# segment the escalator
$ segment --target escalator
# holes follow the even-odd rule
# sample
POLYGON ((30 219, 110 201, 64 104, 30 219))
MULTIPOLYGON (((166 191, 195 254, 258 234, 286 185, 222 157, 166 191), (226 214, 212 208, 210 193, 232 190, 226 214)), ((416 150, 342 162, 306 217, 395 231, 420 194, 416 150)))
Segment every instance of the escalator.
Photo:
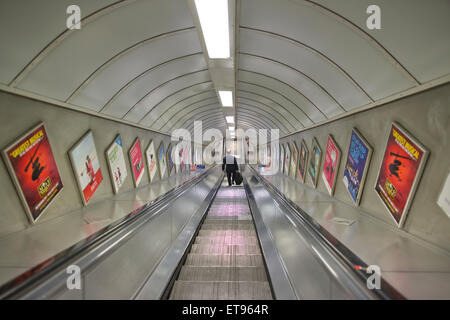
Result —
POLYGON ((244 188, 237 186, 229 187, 222 185, 211 205, 204 221, 176 280, 172 289, 169 299, 176 300, 254 300, 265 300, 272 299, 272 293, 252 217, 244 188))

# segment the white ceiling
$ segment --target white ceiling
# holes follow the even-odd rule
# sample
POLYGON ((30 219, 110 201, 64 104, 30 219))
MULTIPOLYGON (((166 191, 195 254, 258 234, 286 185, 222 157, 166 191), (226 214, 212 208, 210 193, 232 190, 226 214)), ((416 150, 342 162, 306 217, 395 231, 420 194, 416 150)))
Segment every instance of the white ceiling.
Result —
POLYGON ((0 5, 0 80, 3 90, 14 90, 56 100, 68 105, 170 134, 173 129, 183 127, 193 130, 193 120, 204 120, 203 130, 213 126, 224 131, 226 124, 224 115, 235 114, 237 128, 279 128, 281 136, 324 122, 398 94, 421 86, 450 74, 450 20, 447 16, 450 11, 450 0, 341 0, 230 0, 233 57, 230 61, 213 61, 208 59, 196 16, 192 11, 192 0, 41 0, 37 1, 1 0, 0 5), (65 25, 66 7, 72 4, 80 5, 83 17, 81 30, 68 30, 65 25), (366 9, 372 3, 381 7, 382 30, 368 30, 366 26, 366 9), (235 90, 235 108, 222 108, 217 98, 217 91, 222 84, 235 90))

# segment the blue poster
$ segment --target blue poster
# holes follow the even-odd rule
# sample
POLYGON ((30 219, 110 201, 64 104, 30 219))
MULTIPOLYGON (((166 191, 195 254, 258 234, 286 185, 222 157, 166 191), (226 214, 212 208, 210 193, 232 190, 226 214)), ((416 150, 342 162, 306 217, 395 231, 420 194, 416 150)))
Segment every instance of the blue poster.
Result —
POLYGON ((356 206, 359 204, 360 198, 362 191, 366 174, 372 151, 372 149, 360 134, 353 128, 346 164, 344 170, 343 182, 356 206))

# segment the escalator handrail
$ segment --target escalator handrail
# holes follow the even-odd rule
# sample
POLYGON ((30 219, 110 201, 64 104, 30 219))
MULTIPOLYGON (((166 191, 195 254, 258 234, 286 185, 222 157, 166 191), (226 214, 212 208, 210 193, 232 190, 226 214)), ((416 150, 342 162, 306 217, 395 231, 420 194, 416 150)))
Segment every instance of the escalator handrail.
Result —
MULTIPOLYGON (((199 175, 183 182, 179 185, 162 195, 156 198, 116 221, 106 226, 84 239, 33 267, 20 275, 0 286, 0 299, 19 299, 27 295, 28 292, 40 287, 58 274, 64 273, 66 278, 65 266, 72 264, 71 262, 80 260, 84 257, 88 256, 97 248, 112 238, 119 233, 124 233, 127 237, 122 237, 112 245, 103 250, 101 255, 90 260, 87 264, 89 267, 97 263, 99 259, 110 254, 132 235, 143 223, 138 222, 145 220, 145 222, 154 218, 160 211, 182 195, 188 190, 197 184, 210 174, 215 166, 212 166, 199 175)), ((83 267, 83 272, 87 269, 83 267)))
POLYGON ((171 247, 162 258, 156 267, 134 295, 132 299, 143 300, 167 300, 180 271, 187 256, 190 251, 192 246, 211 205, 222 183, 225 174, 222 172, 213 188, 209 192, 204 201, 191 218, 181 229, 182 229, 176 240, 172 243, 171 247))
POLYGON ((312 234, 318 238, 319 242, 328 253, 332 255, 336 261, 340 264, 345 274, 349 279, 353 279, 357 288, 362 289, 361 294, 369 297, 373 295, 375 299, 392 300, 402 300, 406 298, 384 279, 381 276, 381 288, 372 290, 368 289, 366 285, 368 279, 370 275, 363 271, 369 266, 341 242, 317 222, 295 203, 283 194, 269 181, 260 175, 255 168, 249 166, 257 180, 264 186, 275 200, 289 210, 297 220, 303 224, 312 234), (358 266, 362 268, 354 268, 358 266))
POLYGON ((252 216, 263 257, 273 297, 278 300, 292 300, 299 299, 290 280, 285 265, 276 247, 276 244, 270 231, 265 224, 253 193, 245 177, 243 177, 244 189, 246 193, 250 211, 252 216))

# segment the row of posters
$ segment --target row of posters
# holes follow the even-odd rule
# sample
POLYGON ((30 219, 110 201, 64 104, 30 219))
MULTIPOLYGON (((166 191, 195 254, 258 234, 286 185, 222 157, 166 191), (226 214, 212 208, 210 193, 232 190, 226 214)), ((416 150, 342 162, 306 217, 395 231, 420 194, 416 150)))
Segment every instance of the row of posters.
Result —
MULTIPOLYGON (((28 217, 31 222, 35 223, 52 202, 61 192, 63 185, 44 124, 40 123, 3 150, 3 157, 28 217)), ((89 130, 68 152, 83 204, 87 205, 101 184, 104 178, 96 149, 93 132, 89 130)), ((128 175, 122 138, 119 134, 107 149, 105 153, 114 193, 118 193, 125 181, 128 175)), ((150 182, 154 180, 159 166, 160 179, 164 179, 168 165, 168 174, 170 176, 173 166, 170 143, 166 154, 162 141, 156 153, 154 144, 151 140, 145 154, 147 161, 150 182)), ((132 170, 132 174, 135 187, 139 186, 145 173, 144 158, 140 139, 136 138, 129 151, 129 158, 132 170)), ((184 164, 188 162, 190 149, 187 143, 181 150, 182 161, 181 166, 177 171, 187 168, 184 164)))
MULTIPOLYGON (((403 225, 429 153, 425 147, 397 123, 394 122, 391 127, 375 186, 375 191, 399 228, 403 225)), ((347 154, 342 181, 354 204, 359 205, 372 154, 373 149, 356 128, 352 128, 349 147, 347 154)), ((280 164, 281 172, 295 179, 297 171, 301 181, 305 183, 307 171, 311 179, 313 186, 317 187, 322 155, 322 151, 316 139, 313 138, 310 157, 306 142, 302 140, 298 149, 295 142, 280 146, 280 164)), ((321 175, 329 194, 333 195, 342 154, 341 150, 331 135, 328 135, 321 175)))

